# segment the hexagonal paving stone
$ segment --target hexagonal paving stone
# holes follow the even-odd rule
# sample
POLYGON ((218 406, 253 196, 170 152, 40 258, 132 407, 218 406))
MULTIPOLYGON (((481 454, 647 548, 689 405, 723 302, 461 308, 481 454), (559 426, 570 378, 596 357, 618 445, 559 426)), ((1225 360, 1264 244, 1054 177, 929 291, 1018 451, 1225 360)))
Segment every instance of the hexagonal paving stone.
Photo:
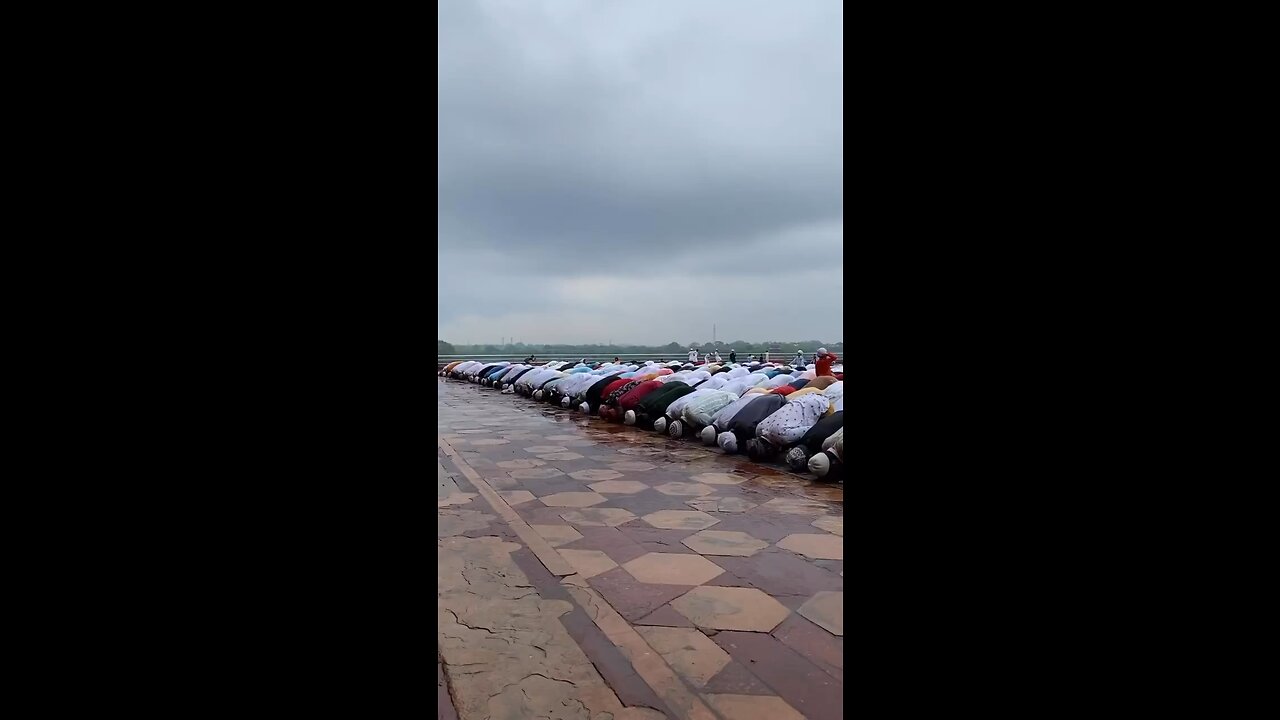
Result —
POLYGON ((567 448, 563 446, 551 445, 540 445, 538 446, 532 446, 523 448, 525 451, 533 454, 539 454, 561 452, 567 451, 567 448))
POLYGON ((719 522, 719 520, 701 511, 667 510, 661 510, 642 516, 643 520, 654 527, 665 529, 703 530, 719 522))
POLYGON ((714 492, 714 487, 699 483, 669 482, 655 487, 658 491, 668 495, 679 496, 701 496, 710 494, 714 492))
POLYGON ((843 559, 843 542, 842 538, 827 534, 793 534, 787 536, 777 543, 777 546, 800 554, 813 559, 831 559, 838 560, 843 559))
POLYGON ((648 455, 655 455, 660 454, 664 451, 654 448, 623 448, 616 451, 621 454, 641 456, 648 455))
POLYGON ((623 477, 622 473, 613 470, 603 469, 587 469, 569 473, 569 476, 582 481, 597 481, 610 480, 623 477))
POLYGON ((658 584, 681 585, 699 585, 712 579, 723 573, 723 569, 699 555, 668 553, 648 553, 625 563, 622 567, 640 582, 658 584))
POLYGON ((563 475, 564 473, 558 469, 546 467, 540 468, 510 470, 508 473, 512 478, 523 479, 544 479, 563 475))
POLYGON ((654 469, 656 466, 652 463, 641 461, 623 461, 610 464, 610 468, 621 471, 645 471, 654 469))
POLYGON ((545 436, 545 440, 556 441, 561 441, 578 439, 580 436, 576 434, 558 434, 556 435, 551 435, 545 436))
POLYGON ((498 495, 504 499, 510 505, 515 505, 534 500, 535 496, 530 492, 525 490, 509 490, 505 491, 498 491, 498 495))
POLYGON ((735 513, 741 513, 757 507, 756 503, 749 502, 739 497, 732 496, 730 497, 706 497, 686 501, 686 504, 698 510, 735 513))
POLYGON ((722 717, 738 720, 805 720, 804 716, 779 697, 767 695, 709 694, 703 696, 715 711, 722 717))
POLYGON ((648 489, 648 485, 638 481, 622 480, 608 480, 594 483, 588 486, 594 491, 600 493, 623 494, 632 494, 648 489))
POLYGON ((746 533, 737 531, 725 531, 705 530, 684 539, 682 543, 696 552, 706 555, 737 556, 745 557, 750 556, 767 547, 769 544, 746 533))
POLYGON ((542 504, 552 507, 588 507, 604 502, 607 498, 595 492, 560 492, 540 498, 542 504))
POLYGON ((602 551, 591 550, 562 549, 557 551, 582 578, 589 578, 617 567, 617 563, 602 551))
POLYGON ((589 447, 599 444, 595 441, 581 438, 564 441, 567 446, 572 447, 589 447))
POLYGON ((797 612, 833 634, 839 636, 843 636, 843 591, 821 591, 802 605, 797 612))
POLYGON ((460 434, 486 434, 491 432, 490 430, 481 428, 473 428, 469 429, 458 429, 456 432, 460 434))
POLYGON ((530 469, 545 465, 545 461, 537 459, 515 459, 517 460, 500 461, 496 463, 497 466, 506 469, 530 469))
POLYGON ((653 626, 636 626, 635 630, 644 638, 648 645, 658 652, 670 667, 696 687, 701 688, 730 662, 730 656, 699 630, 688 628, 653 626))
POLYGON ((469 440, 467 444, 474 446, 488 446, 508 444, 510 441, 506 439, 490 438, 485 439, 469 440))
POLYGON ((670 605, 700 627, 722 630, 736 630, 756 632, 770 632, 788 616, 789 612, 786 607, 760 590, 753 588, 701 586, 672 601, 670 605))
POLYGON ((716 485, 735 485, 746 481, 748 477, 724 473, 718 473, 713 472, 694 475, 690 478, 693 482, 697 482, 716 485))
POLYGON ((590 507, 561 513, 560 517, 566 521, 580 526, 614 527, 636 519, 634 514, 624 509, 616 508, 598 508, 590 507))
POLYGON ((769 501, 760 506, 761 510, 766 510, 790 514, 809 515, 822 515, 828 513, 829 508, 824 504, 796 497, 780 497, 769 501))
POLYGON ((824 516, 810 523, 814 526, 839 536, 843 536, 843 516, 824 516))
POLYGON ((574 452, 558 452, 556 453, 551 453, 538 455, 538 458, 549 461, 562 461, 580 459, 584 456, 574 452))
POLYGON ((531 527, 553 547, 557 547, 577 540, 582 539, 582 535, 570 526, 564 525, 531 525, 531 527))

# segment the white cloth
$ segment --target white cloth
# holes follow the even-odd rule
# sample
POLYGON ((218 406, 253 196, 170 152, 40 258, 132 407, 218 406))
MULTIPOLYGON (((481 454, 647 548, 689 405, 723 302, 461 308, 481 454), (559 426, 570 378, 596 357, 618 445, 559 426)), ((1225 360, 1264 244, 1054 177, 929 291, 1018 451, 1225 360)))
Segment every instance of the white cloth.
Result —
POLYGON ((676 399, 669 404, 665 410, 665 414, 668 418, 673 419, 679 418, 682 410, 687 404, 716 391, 712 390, 704 390, 699 388, 676 399))
POLYGON ((742 378, 732 379, 723 384, 718 388, 734 394, 739 397, 756 385, 756 381, 748 377, 740 377, 742 378))
POLYGON ((699 386, 699 389, 720 389, 730 381, 726 373, 717 373, 699 386))
POLYGON ((765 382, 760 384, 759 387, 776 388, 793 381, 795 379, 784 373, 767 379, 765 382))
POLYGON ((762 394, 756 394, 752 395, 746 395, 731 403, 715 413, 712 418, 712 422, 717 428, 722 430, 727 427, 737 413, 744 407, 751 402, 765 396, 762 394))
POLYGON ((827 387, 822 394, 830 400, 834 407, 834 411, 843 411, 843 381, 838 381, 827 387))
POLYGON ((737 401, 739 397, 732 393, 720 390, 711 390, 701 397, 686 403, 681 412, 681 418, 695 428, 701 428, 712 423, 713 418, 720 410, 737 401))
POLYGON ((499 380, 501 382, 506 382, 520 372, 530 366, 522 364, 517 364, 508 369, 507 371, 500 375, 499 380))
POLYGON ((830 399, 815 393, 799 397, 794 401, 785 403, 781 408, 760 422, 756 428, 756 436, 777 447, 786 447, 797 442, 826 414, 831 403, 830 399))
MULTIPOLYGON (((837 442, 842 442, 843 432, 843 427, 837 429, 834 433, 824 440, 821 446, 821 450, 825 451, 832 448, 837 442)), ((842 453, 842 444, 841 445, 841 455, 842 453)))

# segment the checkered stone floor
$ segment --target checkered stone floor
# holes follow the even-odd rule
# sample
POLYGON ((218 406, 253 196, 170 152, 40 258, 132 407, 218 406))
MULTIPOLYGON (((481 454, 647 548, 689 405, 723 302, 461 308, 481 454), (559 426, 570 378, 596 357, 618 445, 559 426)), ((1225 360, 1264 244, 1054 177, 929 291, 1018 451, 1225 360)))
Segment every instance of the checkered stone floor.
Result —
MULTIPOLYGON (((685 440, 587 418, 579 413, 457 381, 438 381, 438 433, 463 461, 499 493, 515 514, 569 564, 579 581, 605 601, 665 662, 687 689, 721 718, 843 718, 843 490, 685 440)), ((478 511, 493 516, 487 505, 459 490, 441 489, 440 512, 478 511)), ((667 715, 680 718, 680 711, 666 708, 667 715)))

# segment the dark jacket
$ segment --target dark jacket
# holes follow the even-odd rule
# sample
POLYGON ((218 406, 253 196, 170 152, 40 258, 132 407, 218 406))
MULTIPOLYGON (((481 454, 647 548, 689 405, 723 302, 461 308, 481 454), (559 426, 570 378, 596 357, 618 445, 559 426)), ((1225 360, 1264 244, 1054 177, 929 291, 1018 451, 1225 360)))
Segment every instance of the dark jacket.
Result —
POLYGON ((820 452, 822 442, 843 426, 843 411, 838 411, 823 418, 810 428, 797 444, 806 447, 811 455, 820 452))
POLYGON ((651 393, 641 400, 636 409, 637 415, 637 425, 642 420, 655 419, 665 413, 667 406, 677 399, 694 391, 692 387, 680 381, 671 381, 658 390, 651 393))
POLYGON ((740 444, 745 445, 747 440, 754 437, 755 429, 758 424, 785 404, 786 400, 782 395, 767 394, 760 399, 752 401, 739 411, 730 422, 726 430, 734 433, 740 444))
POLYGON ((584 400, 593 412, 599 407, 602 394, 605 388, 617 381, 616 377, 611 376, 603 378, 590 386, 586 391, 584 400))

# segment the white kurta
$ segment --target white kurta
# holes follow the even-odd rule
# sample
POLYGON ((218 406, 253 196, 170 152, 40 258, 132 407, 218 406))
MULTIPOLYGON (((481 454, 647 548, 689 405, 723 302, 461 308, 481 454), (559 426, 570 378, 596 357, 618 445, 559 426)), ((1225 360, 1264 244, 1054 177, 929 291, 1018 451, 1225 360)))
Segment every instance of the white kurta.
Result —
POLYGON ((760 422, 756 428, 756 436, 777 447, 786 447, 799 441, 820 419, 826 415, 831 404, 829 399, 820 394, 809 394, 786 403, 778 410, 760 422))

